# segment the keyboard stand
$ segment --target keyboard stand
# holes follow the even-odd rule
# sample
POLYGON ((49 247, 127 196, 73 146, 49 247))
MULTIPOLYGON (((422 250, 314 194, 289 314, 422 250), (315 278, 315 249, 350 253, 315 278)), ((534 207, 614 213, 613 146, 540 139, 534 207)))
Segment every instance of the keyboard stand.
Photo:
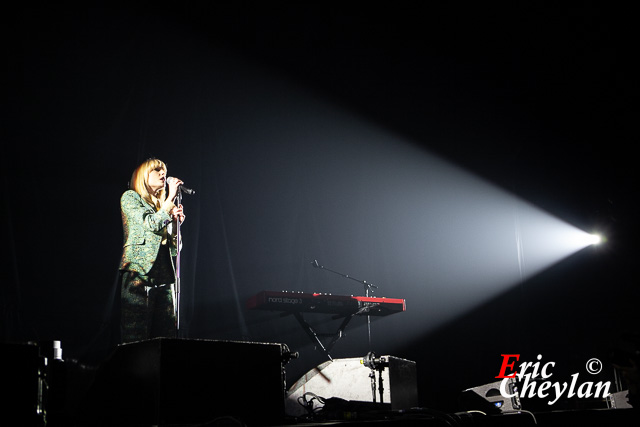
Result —
MULTIPOLYGON (((304 318, 302 312, 294 312, 292 313, 307 334, 311 338, 312 343, 316 344, 316 349, 318 350, 329 358, 329 360, 333 360, 330 354, 330 352, 339 339, 344 336, 344 331, 351 320, 354 316, 369 312, 373 308, 380 306, 377 303, 376 305, 366 306, 359 309, 355 312, 345 316, 342 322, 334 334, 318 334, 315 330, 304 318), (325 346, 319 336, 327 336, 332 338, 329 344, 325 346)), ((334 316, 334 319, 339 318, 343 316, 334 316)))

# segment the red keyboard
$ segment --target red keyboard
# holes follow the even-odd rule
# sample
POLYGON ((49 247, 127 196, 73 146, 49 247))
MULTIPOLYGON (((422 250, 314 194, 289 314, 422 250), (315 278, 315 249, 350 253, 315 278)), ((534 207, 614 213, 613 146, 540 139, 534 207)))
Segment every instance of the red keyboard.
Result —
POLYGON ((279 291, 262 291, 250 298, 247 303, 247 309, 253 309, 288 312, 309 312, 346 315, 354 315, 352 314, 383 316, 405 311, 406 304, 404 299, 377 297, 350 296, 314 293, 279 291))

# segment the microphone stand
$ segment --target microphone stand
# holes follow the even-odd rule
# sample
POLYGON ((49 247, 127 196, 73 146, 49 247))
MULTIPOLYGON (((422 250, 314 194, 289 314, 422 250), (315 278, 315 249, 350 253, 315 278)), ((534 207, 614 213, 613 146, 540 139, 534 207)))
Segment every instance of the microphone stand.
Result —
MULTIPOLYGON (((379 288, 371 283, 369 283, 365 280, 360 280, 353 277, 347 274, 341 273, 330 269, 323 266, 319 264, 317 260, 311 261, 312 267, 318 268, 329 271, 340 276, 357 282, 363 284, 364 287, 365 297, 369 297, 369 291, 373 292, 372 288, 373 289, 379 288)), ((370 316, 371 315, 367 314, 367 327, 369 348, 371 351, 371 325, 370 316)))
MULTIPOLYGON (((175 293, 175 307, 174 307, 176 315, 176 328, 178 332, 180 329, 180 263, 181 241, 181 224, 179 218, 176 221, 176 229, 177 245, 176 262, 176 270, 175 293)), ((182 189, 178 186, 177 198, 176 196, 177 206, 179 206, 182 202, 182 189)))

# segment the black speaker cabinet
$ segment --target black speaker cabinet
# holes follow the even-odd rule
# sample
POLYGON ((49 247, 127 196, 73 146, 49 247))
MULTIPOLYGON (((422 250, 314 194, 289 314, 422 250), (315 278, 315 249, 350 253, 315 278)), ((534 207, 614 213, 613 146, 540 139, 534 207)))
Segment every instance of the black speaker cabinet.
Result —
POLYGON ((203 340, 188 340, 159 338, 119 346, 109 359, 100 368, 87 407, 91 413, 85 415, 104 420, 103 425, 167 425, 174 424, 207 423, 222 417, 232 417, 254 425, 267 425, 281 422, 284 416, 285 377, 283 367, 289 357, 287 346, 282 344, 203 340))
POLYGON ((0 393, 0 412, 3 418, 14 421, 16 425, 33 426, 46 425, 45 397, 46 371, 46 359, 41 356, 39 346, 34 343, 0 343, 0 363, 2 367, 2 387, 0 393))

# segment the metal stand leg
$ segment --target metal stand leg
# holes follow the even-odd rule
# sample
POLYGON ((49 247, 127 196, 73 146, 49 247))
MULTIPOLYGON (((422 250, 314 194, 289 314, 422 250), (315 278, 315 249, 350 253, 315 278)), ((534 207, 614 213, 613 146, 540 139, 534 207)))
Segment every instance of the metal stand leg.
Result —
POLYGON ((311 338, 312 342, 318 346, 319 350, 331 360, 334 360, 329 353, 338 340, 343 337, 345 329, 353 316, 353 314, 345 317, 335 334, 330 335, 332 339, 327 346, 323 344, 318 333, 314 329, 304 318, 301 312, 294 312, 293 314, 307 334, 311 338))
POLYGON ((294 315, 305 331, 311 339, 326 356, 331 360, 333 360, 329 352, 325 347, 319 338, 317 333, 315 331, 304 319, 300 312, 295 312, 294 315))

